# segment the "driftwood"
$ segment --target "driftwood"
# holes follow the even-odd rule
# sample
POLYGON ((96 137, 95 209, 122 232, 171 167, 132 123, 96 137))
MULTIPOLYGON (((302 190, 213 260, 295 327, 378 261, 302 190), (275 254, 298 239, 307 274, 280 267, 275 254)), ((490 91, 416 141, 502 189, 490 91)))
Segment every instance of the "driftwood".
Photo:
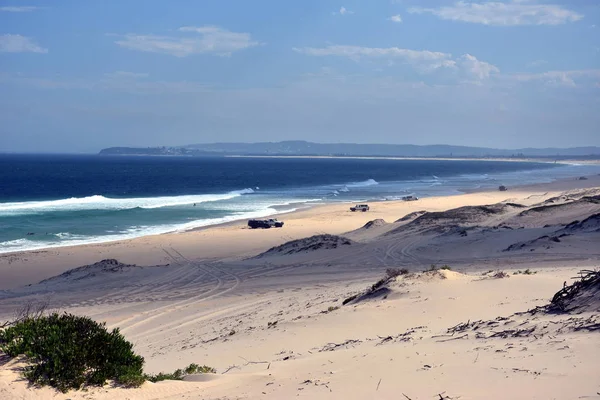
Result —
POLYGON ((500 338, 508 338, 527 337, 531 335, 535 330, 535 325, 534 327, 527 329, 518 329, 506 330, 498 332, 493 332, 490 336, 489 334, 488 338, 502 337, 500 338))
POLYGON ((407 342, 411 340, 412 340, 411 334, 415 332, 414 330, 411 330, 406 332, 405 333, 394 336, 388 336, 384 337, 378 336, 378 338, 382 340, 380 342, 375 345, 381 345, 390 342, 407 342))
POLYGON ((600 321, 596 316, 592 316, 586 319, 578 319, 572 322, 572 326, 571 328, 575 331, 580 331, 584 330, 589 331, 593 331, 600 330, 600 321))
POLYGON ((554 295, 547 309, 548 312, 557 312, 561 313, 569 311, 569 307, 574 299, 586 291, 588 291, 600 289, 600 271, 584 270, 579 272, 579 280, 570 285, 564 287, 554 295))
POLYGON ((329 343, 319 350, 319 352, 330 351, 334 351, 342 347, 347 348, 347 347, 352 345, 361 343, 361 340, 357 340, 351 339, 341 343, 329 343))
POLYGON ((468 334, 465 333, 465 334, 447 339, 443 340, 439 340, 436 342, 445 342, 454 340, 458 340, 466 338, 468 338, 468 334))
MULTIPOLYGON (((473 325, 470 324, 470 320, 469 320, 465 323, 460 323, 454 326, 447 329, 447 333, 454 335, 454 334, 458 332, 462 332, 468 329, 473 325)), ((473 323, 474 324, 482 321, 478 321, 473 323)))
POLYGON ((243 367, 253 364, 268 364, 267 369, 269 369, 271 364, 269 361, 250 361, 244 358, 245 357, 239 357, 246 361, 246 363, 238 366, 239 365, 233 365, 227 368, 222 374, 225 374, 233 369, 240 369, 243 367))

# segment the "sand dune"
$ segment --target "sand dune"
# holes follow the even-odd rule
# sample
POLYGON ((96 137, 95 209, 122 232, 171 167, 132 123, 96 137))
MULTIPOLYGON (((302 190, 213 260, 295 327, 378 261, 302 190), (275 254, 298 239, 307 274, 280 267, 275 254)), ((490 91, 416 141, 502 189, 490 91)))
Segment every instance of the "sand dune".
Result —
POLYGON ((353 244, 352 241, 344 237, 333 235, 323 234, 325 235, 317 235, 302 239, 294 240, 272 248, 263 253, 259 254, 255 259, 263 258, 271 256, 284 256, 293 254, 335 249, 342 246, 349 246, 353 244))
POLYGON ((171 371, 193 362, 213 366, 218 373, 191 377, 181 382, 145 383, 140 389, 98 388, 63 395, 47 388, 29 388, 19 377, 20 362, 0 358, 0 399, 54 398, 59 399, 255 399, 320 398, 334 399, 569 399, 598 397, 599 290, 597 275, 584 274, 583 283, 574 283, 579 271, 600 268, 598 206, 593 197, 600 178, 583 181, 515 189, 510 192, 489 192, 407 202, 373 203, 369 213, 351 214, 345 206, 325 206, 286 215, 283 230, 250 231, 234 224, 178 235, 168 235, 107 245, 1 257, 0 270, 9 280, 0 294, 0 319, 10 317, 15 308, 29 301, 48 301, 56 307, 107 322, 109 327, 118 327, 146 360, 148 372, 171 371), (438 269, 446 263, 451 270, 438 269))

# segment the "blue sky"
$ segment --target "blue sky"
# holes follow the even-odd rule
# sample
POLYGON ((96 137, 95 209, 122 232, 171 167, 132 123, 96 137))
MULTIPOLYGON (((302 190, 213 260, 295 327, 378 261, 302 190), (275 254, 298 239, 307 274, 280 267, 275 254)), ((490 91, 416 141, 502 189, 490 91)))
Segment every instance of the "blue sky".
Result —
POLYGON ((502 1, 378 0, 229 1, 225 0, 58 0, 54 1, 0 0, 0 151, 93 152, 107 146, 152 146, 224 141, 273 141, 298 139, 325 142, 452 144, 511 148, 528 147, 600 145, 600 2, 593 0, 506 0, 502 1))

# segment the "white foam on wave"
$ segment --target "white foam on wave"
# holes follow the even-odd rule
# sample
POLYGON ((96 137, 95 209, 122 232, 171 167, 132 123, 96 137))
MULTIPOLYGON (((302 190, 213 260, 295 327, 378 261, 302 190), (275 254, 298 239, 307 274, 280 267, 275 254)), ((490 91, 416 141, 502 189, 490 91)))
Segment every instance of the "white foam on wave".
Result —
POLYGON ((367 187, 372 186, 379 185, 379 182, 378 182, 373 179, 368 179, 368 180, 360 182, 356 182, 345 185, 346 188, 352 188, 367 187))
POLYGON ((80 198, 73 198, 57 200, 4 203, 0 203, 0 216, 35 214, 50 212, 64 212, 90 210, 123 210, 139 208, 146 209, 152 209, 202 203, 229 200, 247 194, 255 193, 253 189, 248 188, 223 194, 213 194, 191 195, 157 197, 145 198, 108 198, 101 195, 96 195, 80 198))
POLYGON ((259 218, 296 211, 296 208, 292 208, 283 210, 276 210, 272 208, 266 208, 260 210, 249 212, 242 212, 219 218, 204 219, 196 220, 180 224, 171 224, 152 226, 143 225, 132 227, 113 235, 91 236, 76 235, 64 232, 54 235, 52 235, 62 240, 58 241, 40 241, 25 239, 20 239, 3 242, 0 242, 0 254, 63 247, 104 243, 132 239, 140 237, 170 233, 179 233, 203 227, 227 223, 246 219, 259 218))

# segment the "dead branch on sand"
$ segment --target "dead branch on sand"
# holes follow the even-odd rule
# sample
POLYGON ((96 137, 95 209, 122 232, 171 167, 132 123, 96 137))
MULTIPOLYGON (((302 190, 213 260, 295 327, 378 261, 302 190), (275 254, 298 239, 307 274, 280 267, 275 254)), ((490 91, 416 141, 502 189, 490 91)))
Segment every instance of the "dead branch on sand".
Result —
POLYGON ((468 334, 465 333, 465 334, 456 337, 452 337, 448 339, 442 340, 437 340, 437 342, 446 342, 454 340, 458 340, 466 338, 468 338, 468 334))
POLYGON ((268 364, 267 369, 269 369, 271 363, 268 361, 250 361, 246 359, 240 356, 238 357, 246 361, 246 363, 238 366, 239 365, 233 365, 227 368, 222 374, 225 374, 233 369, 240 369, 243 367, 254 364, 268 364))
POLYGON ((350 339, 342 343, 329 343, 320 349, 319 348, 319 352, 330 351, 334 351, 339 349, 340 348, 348 348, 348 346, 350 346, 361 343, 363 341, 359 340, 350 339))
POLYGON ((579 280, 570 285, 564 287, 554 295, 547 309, 548 312, 567 312, 570 305, 571 306, 576 297, 580 296, 586 292, 591 292, 600 289, 600 271, 584 270, 579 272, 579 280))
POLYGON ((44 301, 42 302, 29 302, 27 303, 15 312, 12 319, 7 321, 0 325, 0 329, 6 328, 17 324, 23 321, 31 319, 37 319, 43 316, 49 309, 49 301, 44 301))

